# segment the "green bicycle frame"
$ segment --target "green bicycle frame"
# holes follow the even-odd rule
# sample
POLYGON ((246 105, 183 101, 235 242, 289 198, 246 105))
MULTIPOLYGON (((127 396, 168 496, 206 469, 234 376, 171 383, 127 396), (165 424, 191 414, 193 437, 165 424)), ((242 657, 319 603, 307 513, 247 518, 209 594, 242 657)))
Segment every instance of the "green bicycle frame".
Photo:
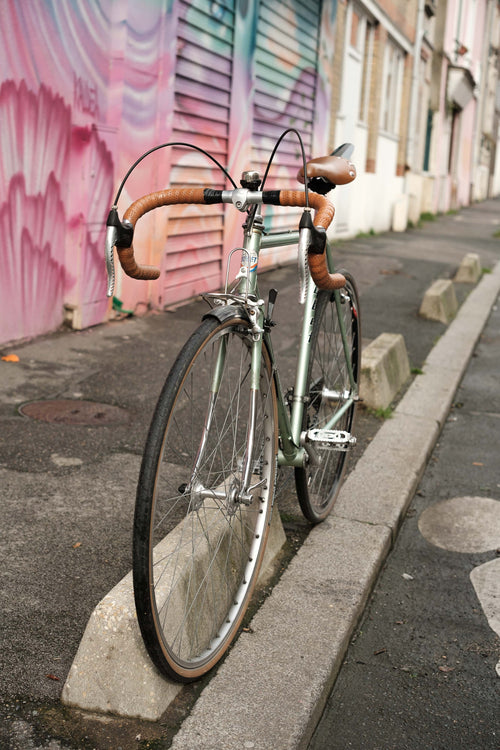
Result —
MULTIPOLYGON (((303 467, 306 457, 304 447, 300 445, 303 421, 304 407, 307 396, 306 390, 311 350, 311 338, 314 322, 318 290, 310 278, 305 302, 295 381, 291 409, 286 405, 275 360, 271 337, 268 329, 264 331, 263 320, 263 300, 259 303, 258 312, 254 309, 254 324, 256 332, 253 337, 251 375, 253 402, 259 389, 261 355, 263 340, 269 352, 277 392, 278 420, 281 446, 278 453, 278 465, 303 467)), ((259 256, 262 249, 297 245, 299 240, 299 231, 285 231, 265 235, 261 217, 257 214, 250 232, 246 232, 242 252, 240 279, 238 288, 239 294, 247 298, 251 295, 253 299, 259 299, 257 272, 259 256)), ((341 313, 341 290, 334 290, 334 296, 351 389, 351 395, 339 410, 324 427, 325 431, 333 429, 346 410, 350 408, 357 395, 343 317, 341 313)), ((327 257, 329 270, 333 273, 334 267, 330 246, 327 241, 327 257)), ((224 351, 218 352, 221 359, 216 370, 223 366, 224 351)), ((253 430, 249 424, 248 442, 253 441, 253 430)))
MULTIPOLYGON (((314 322, 318 290, 309 277, 308 289, 304 307, 302 329, 298 354, 293 398, 290 411, 285 403, 277 369, 275 363, 271 337, 267 331, 263 334, 272 360, 278 400, 278 419, 281 443, 278 459, 280 465, 302 466, 304 462, 304 448, 300 445, 305 401, 307 396, 306 390, 311 350, 311 338, 314 322)), ((298 244, 299 232, 281 232, 265 235, 258 224, 245 247, 249 255, 251 269, 247 286, 249 293, 258 294, 257 276, 255 267, 262 249, 298 244)), ((357 386, 354 379, 345 326, 341 308, 341 290, 334 290, 334 296, 340 330, 347 366, 351 395, 328 423, 324 427, 325 431, 333 429, 343 415, 352 405, 357 396, 357 386)), ((327 261, 330 272, 334 273, 334 265, 330 245, 327 241, 327 261)))

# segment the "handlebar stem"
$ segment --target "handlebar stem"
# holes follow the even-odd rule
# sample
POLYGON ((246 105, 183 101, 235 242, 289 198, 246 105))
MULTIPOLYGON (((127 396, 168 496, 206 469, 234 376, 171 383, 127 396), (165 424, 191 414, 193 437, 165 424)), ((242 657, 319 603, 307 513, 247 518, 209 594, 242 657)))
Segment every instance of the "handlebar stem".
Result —
POLYGON ((262 204, 262 191, 252 191, 246 188, 238 188, 233 190, 226 190, 222 191, 221 199, 223 203, 232 203, 238 211, 245 212, 250 205, 257 205, 262 204))

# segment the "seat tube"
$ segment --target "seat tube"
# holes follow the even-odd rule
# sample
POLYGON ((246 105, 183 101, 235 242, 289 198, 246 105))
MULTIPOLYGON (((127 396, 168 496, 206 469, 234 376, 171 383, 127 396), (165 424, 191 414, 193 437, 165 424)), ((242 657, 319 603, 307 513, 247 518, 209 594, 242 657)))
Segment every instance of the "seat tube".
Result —
MULTIPOLYGON (((260 388, 263 338, 263 329, 264 313, 261 305, 257 306, 252 305, 248 311, 252 327, 251 365, 248 420, 245 452, 243 460, 242 475, 242 498, 248 490, 254 469, 253 460, 257 406, 260 388)), ((240 285, 240 293, 247 295, 258 295, 257 268, 263 230, 263 222, 260 214, 255 214, 250 231, 245 233, 244 248, 242 255, 240 272, 243 276, 240 285)))
POLYGON ((261 215, 257 214, 254 219, 250 232, 245 232, 241 261, 239 291, 243 295, 256 294, 258 289, 257 276, 258 261, 260 253, 263 228, 263 221, 261 215))

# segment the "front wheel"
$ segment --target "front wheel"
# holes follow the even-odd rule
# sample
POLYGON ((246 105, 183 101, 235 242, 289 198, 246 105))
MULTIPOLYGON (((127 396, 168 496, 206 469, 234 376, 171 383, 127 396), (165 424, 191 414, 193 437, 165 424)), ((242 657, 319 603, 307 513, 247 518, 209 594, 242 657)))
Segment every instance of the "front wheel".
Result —
MULTIPOLYGON (((360 372, 361 342, 359 305, 358 296, 354 280, 350 274, 342 271, 346 279, 346 286, 336 292, 319 291, 317 295, 315 318, 311 340, 311 348, 307 384, 308 401, 305 409, 302 430, 323 429, 338 413, 338 418, 330 428, 351 433, 357 401, 352 398, 357 397, 360 372), (343 344, 340 320, 344 327, 346 348, 343 344), (350 368, 352 373, 352 381, 349 372, 350 368)), ((346 466, 347 452, 320 446, 315 449, 315 460, 309 460, 305 467, 295 469, 296 489, 302 512, 309 521, 316 523, 324 519, 330 512, 340 489, 346 466)))
POLYGON ((143 640, 154 663, 168 677, 185 682, 197 679, 213 667, 225 652, 237 632, 257 578, 267 538, 273 501, 277 445, 277 417, 276 394, 269 355, 263 343, 259 381, 254 375, 256 354, 248 321, 237 318, 222 323, 210 316, 189 339, 173 366, 157 404, 146 445, 139 481, 134 522, 133 571, 136 609, 143 640))

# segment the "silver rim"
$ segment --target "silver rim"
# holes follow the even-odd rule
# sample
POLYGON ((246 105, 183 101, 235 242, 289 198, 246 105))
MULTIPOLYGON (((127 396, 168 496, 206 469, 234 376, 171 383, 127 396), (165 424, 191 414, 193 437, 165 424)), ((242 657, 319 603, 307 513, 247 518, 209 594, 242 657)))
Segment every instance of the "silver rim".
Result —
POLYGON ((245 610, 259 565, 266 537, 274 477, 275 445, 274 405, 268 368, 263 365, 256 407, 255 436, 249 497, 243 503, 241 498, 242 468, 250 406, 250 368, 251 354, 248 336, 226 327, 208 338, 192 361, 182 381, 170 413, 156 478, 151 523, 151 580, 155 626, 168 662, 188 671, 202 667, 226 647, 245 610), (226 350, 224 367, 219 374, 220 382, 216 396, 210 392, 221 346, 226 350))

